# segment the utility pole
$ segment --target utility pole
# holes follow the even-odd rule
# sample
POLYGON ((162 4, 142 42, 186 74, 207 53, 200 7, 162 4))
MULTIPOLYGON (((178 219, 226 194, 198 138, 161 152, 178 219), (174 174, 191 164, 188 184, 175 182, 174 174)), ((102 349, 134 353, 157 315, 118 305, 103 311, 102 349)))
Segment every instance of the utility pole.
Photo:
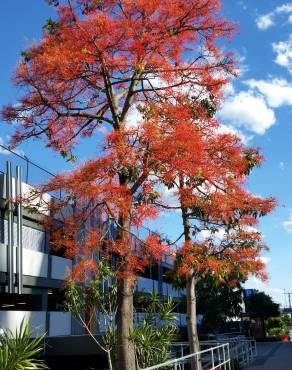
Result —
POLYGON ((291 319, 292 317, 292 311, 291 302, 291 298, 292 292, 285 292, 285 288, 284 290, 284 295, 287 295, 288 296, 289 304, 289 308, 291 319))

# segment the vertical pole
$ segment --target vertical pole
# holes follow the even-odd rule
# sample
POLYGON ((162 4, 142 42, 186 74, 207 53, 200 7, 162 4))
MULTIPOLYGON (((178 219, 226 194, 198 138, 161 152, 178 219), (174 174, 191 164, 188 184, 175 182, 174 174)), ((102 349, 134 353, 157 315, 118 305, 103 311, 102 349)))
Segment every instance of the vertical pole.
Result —
POLYGON ((230 356, 229 343, 227 343, 227 354, 229 361, 229 370, 231 370, 231 360, 230 356))
POLYGON ((17 262, 16 260, 17 268, 17 278, 18 294, 22 294, 23 286, 23 253, 22 230, 22 225, 23 221, 22 214, 22 199, 21 201, 22 193, 22 171, 20 166, 16 166, 16 186, 17 212, 17 262))
POLYGON ((13 268, 13 218, 12 185, 12 167, 11 162, 7 161, 6 164, 6 199, 8 202, 8 235, 7 258, 7 263, 8 283, 8 293, 14 293, 13 268))
POLYGON ((200 364, 199 361, 199 355, 198 354, 194 355, 196 356, 196 365, 198 369, 200 364))
POLYGON ((289 301, 290 317, 292 318, 291 302, 291 293, 289 291, 288 295, 289 301))

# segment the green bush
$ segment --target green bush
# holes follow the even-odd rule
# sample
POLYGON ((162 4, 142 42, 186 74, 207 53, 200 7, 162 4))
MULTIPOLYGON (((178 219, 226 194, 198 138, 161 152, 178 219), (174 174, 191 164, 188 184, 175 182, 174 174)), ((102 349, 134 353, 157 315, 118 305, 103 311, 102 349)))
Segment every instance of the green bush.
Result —
POLYGON ((231 369, 234 370, 242 370, 243 368, 240 363, 239 360, 235 359, 232 359, 231 362, 231 369))
POLYGON ((4 330, 4 333, 0 337, 0 370, 35 370, 48 369, 48 368, 43 361, 37 358, 43 348, 41 343, 44 338, 43 336, 36 338, 31 339, 31 332, 29 328, 29 323, 25 324, 22 320, 19 330, 16 331, 15 336, 10 330, 4 330))
POLYGON ((150 367, 167 361, 170 357, 170 346, 172 342, 176 340, 178 328, 175 321, 176 317, 174 313, 175 305, 172 299, 168 298, 166 301, 162 301, 160 297, 155 293, 153 293, 148 296, 142 294, 139 299, 140 301, 140 309, 144 314, 144 318, 142 323, 136 323, 137 325, 130 334, 130 338, 135 346, 137 362, 139 368, 150 367))
POLYGON ((285 329, 280 327, 276 328, 278 327, 274 328, 271 328, 269 331, 269 335, 272 336, 277 336, 284 335, 285 333, 285 329))

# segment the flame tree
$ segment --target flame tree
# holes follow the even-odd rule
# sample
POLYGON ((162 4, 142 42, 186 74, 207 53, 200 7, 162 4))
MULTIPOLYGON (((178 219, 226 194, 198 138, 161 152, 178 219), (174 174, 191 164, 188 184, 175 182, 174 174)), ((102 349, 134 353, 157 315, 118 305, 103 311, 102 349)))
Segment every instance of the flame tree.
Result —
MULTIPOLYGON (((220 132, 220 127, 214 116, 219 101, 203 99, 199 101, 192 99, 192 95, 184 94, 176 97, 176 104, 168 103, 153 109, 148 115, 149 133, 154 134, 152 146, 156 148, 157 160, 160 165, 159 177, 161 182, 172 191, 171 203, 158 199, 154 202, 160 207, 171 210, 180 210, 183 230, 179 239, 184 238, 183 244, 177 253, 176 264, 177 272, 186 278, 187 312, 188 333, 190 345, 190 352, 198 352, 200 348, 196 328, 196 298, 195 294, 196 284, 207 276, 212 276, 222 281, 228 280, 231 285, 247 277, 251 273, 265 280, 264 265, 260 259, 260 253, 266 249, 260 234, 256 229, 258 219, 272 211, 276 201, 272 198, 261 198, 249 192, 246 188, 246 181, 253 168, 260 165, 263 159, 258 149, 245 147, 237 136, 220 132), (162 151, 166 146, 168 151, 162 151)), ((192 364, 194 369, 201 369, 201 364, 192 364)))
MULTIPOLYGON (((83 137, 105 143, 93 158, 64 176, 59 176, 43 189, 50 190, 63 188, 68 202, 75 205, 74 215, 66 217, 65 232, 59 235, 59 241, 69 254, 88 255, 105 239, 102 230, 94 230, 88 226, 85 238, 76 237, 85 221, 89 220, 97 206, 102 207, 102 213, 114 221, 118 229, 114 241, 103 243, 103 253, 114 254, 118 273, 118 307, 117 311, 118 363, 121 370, 133 370, 135 366, 134 349, 128 337, 133 321, 133 290, 135 277, 152 256, 159 256, 163 247, 156 238, 150 237, 134 255, 131 239, 133 225, 139 225, 148 217, 154 217, 157 211, 153 201, 156 196, 155 183, 151 174, 158 171, 156 158, 145 144, 152 135, 148 130, 131 126, 133 113, 139 105, 142 111, 153 105, 175 100, 178 91, 192 91, 193 101, 201 101, 204 96, 220 99, 221 88, 227 81, 227 75, 233 71, 233 60, 231 55, 222 51, 217 41, 232 35, 233 27, 221 15, 221 4, 219 0, 119 0, 49 0, 50 4, 56 8, 57 16, 55 20, 49 19, 44 28, 42 40, 22 52, 22 56, 13 78, 14 82, 23 92, 23 96, 17 103, 4 108, 1 115, 5 121, 19 123, 12 142, 16 145, 30 138, 44 139, 46 145, 69 159, 74 159, 74 150, 83 137), (103 137, 101 126, 109 132, 103 137)), ((92 267, 93 259, 81 258, 76 275, 80 278, 92 267)), ((164 146, 163 152, 168 152, 169 148, 164 146)))

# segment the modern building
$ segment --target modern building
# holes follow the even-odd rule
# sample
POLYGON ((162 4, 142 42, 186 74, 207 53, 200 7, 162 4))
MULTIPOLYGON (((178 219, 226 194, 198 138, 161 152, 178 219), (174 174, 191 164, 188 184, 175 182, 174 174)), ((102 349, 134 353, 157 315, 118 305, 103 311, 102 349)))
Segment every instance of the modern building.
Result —
MULTIPOLYGON (((46 339, 48 343, 46 350, 48 354, 86 354, 90 352, 94 353, 97 349, 88 338, 88 345, 84 339, 86 331, 75 321, 70 312, 65 312, 62 307, 64 280, 74 261, 49 250, 49 234, 43 227, 41 222, 44 215, 41 209, 36 213, 21 205, 20 194, 26 194, 32 187, 27 183, 22 181, 22 166, 13 166, 11 162, 7 162, 5 166, 2 161, 0 168, 0 217, 0 328, 7 328, 13 331, 18 327, 23 319, 29 319, 35 336, 46 333, 46 339)), ((181 292, 175 290, 169 282, 166 273, 171 267, 171 262, 166 258, 161 264, 148 268, 143 276, 139 278, 136 290, 148 293, 156 292, 161 296, 171 296, 178 300, 181 296, 181 292)), ((186 325, 186 315, 178 314, 178 323, 181 327, 186 325)), ((46 195, 46 201, 50 201, 50 195, 46 195)), ((145 229, 144 233, 150 232, 145 229)))

